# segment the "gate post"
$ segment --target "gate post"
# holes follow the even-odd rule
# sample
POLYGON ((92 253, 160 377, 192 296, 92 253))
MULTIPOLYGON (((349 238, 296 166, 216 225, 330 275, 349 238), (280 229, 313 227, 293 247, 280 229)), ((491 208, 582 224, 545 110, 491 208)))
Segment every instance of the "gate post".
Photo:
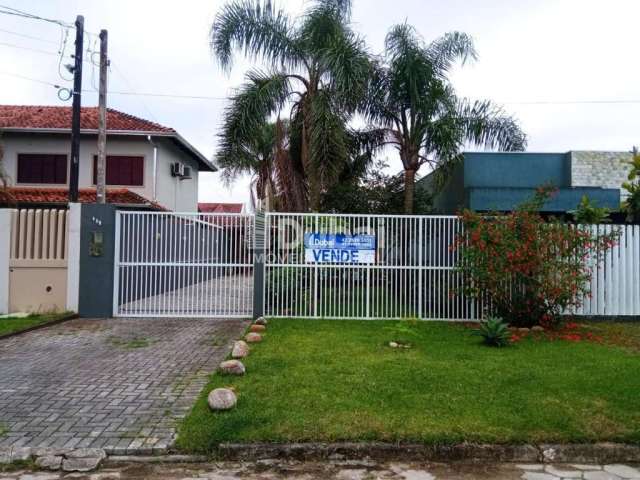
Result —
POLYGON ((11 214, 11 209, 1 209, 0 212, 0 314, 4 314, 9 313, 9 292, 10 250, 12 229, 11 214))
POLYGON ((263 316, 264 312, 264 290, 265 286, 264 275, 265 253, 265 214, 263 211, 255 212, 254 221, 254 236, 253 255, 254 259, 253 278, 253 318, 257 318, 263 316))

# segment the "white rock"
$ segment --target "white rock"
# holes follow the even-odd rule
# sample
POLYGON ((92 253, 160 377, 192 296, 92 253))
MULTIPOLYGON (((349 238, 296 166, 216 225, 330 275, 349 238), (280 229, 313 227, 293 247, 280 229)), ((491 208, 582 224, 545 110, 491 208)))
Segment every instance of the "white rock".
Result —
POLYGON ((231 355, 233 359, 243 358, 249 355, 249 345, 244 341, 240 340, 235 342, 232 351, 231 355))
POLYGON ((587 471, 583 472, 583 479, 586 480, 623 480, 619 476, 600 470, 596 471, 587 471))
POLYGON ((220 371, 225 374, 236 375, 244 375, 246 370, 242 362, 238 360, 229 360, 223 361, 220 365, 220 371))
POLYGON ((618 476, 627 479, 640 479, 640 470, 626 465, 616 464, 613 464, 604 466, 604 471, 618 476))
POLYGON ((52 456, 43 456, 36 458, 35 463, 38 467, 45 469, 54 470, 60 470, 63 458, 60 456, 56 456, 50 455, 52 456))
POLYGON ((391 341, 390 343, 389 341, 389 347, 394 348, 396 348, 400 345, 396 342, 391 341))
POLYGON ((223 388, 217 388, 210 392, 208 396, 208 404, 212 410, 228 410, 234 408, 237 402, 237 398, 235 394, 231 389, 223 388))
POLYGON ((516 467, 523 470, 536 471, 540 471, 544 469, 544 465, 542 464, 517 464, 516 467))
POLYGON ((528 471, 523 474, 521 478, 524 480, 560 480, 555 476, 547 473, 537 472, 528 471))
POLYGON ((544 468, 546 472, 561 478, 582 478, 582 472, 577 470, 565 470, 557 468, 552 465, 548 465, 544 468))
POLYGON ((99 457, 83 457, 81 458, 67 458, 63 460, 62 465, 62 470, 69 472, 77 471, 78 472, 86 472, 94 470, 98 468, 103 458, 99 457))
POLYGON ((246 342, 251 343, 257 343, 262 341, 262 336, 258 333, 250 332, 252 333, 248 333, 245 337, 246 342))
POLYGON ((258 317, 260 318, 256 319, 254 323, 258 325, 267 325, 267 321, 265 317, 258 317))

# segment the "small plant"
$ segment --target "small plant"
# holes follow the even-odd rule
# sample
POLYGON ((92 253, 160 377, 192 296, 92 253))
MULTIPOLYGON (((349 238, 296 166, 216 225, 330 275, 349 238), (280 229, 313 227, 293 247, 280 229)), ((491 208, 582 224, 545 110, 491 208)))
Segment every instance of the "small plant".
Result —
POLYGON ((418 334, 417 328, 418 320, 414 318, 409 318, 400 320, 389 326, 383 328, 391 333, 392 337, 392 343, 403 345, 408 345, 411 338, 415 338, 418 334))
POLYGON ((576 209, 570 212, 573 216, 576 224, 599 224, 608 223, 611 221, 609 217, 610 213, 609 209, 605 207, 598 207, 595 202, 592 202, 585 194, 581 200, 576 209))
POLYGON ((488 317, 485 321, 481 322, 480 327, 474 331, 474 334, 482 337, 485 344, 490 346, 499 347, 509 346, 511 334, 507 324, 501 318, 495 317, 488 317))
POLYGON ((623 205, 623 208, 627 215, 627 221, 632 222, 640 222, 640 154, 637 148, 633 148, 633 159, 628 162, 631 168, 631 169, 628 175, 628 182, 623 183, 622 187, 626 190, 628 195, 623 205))

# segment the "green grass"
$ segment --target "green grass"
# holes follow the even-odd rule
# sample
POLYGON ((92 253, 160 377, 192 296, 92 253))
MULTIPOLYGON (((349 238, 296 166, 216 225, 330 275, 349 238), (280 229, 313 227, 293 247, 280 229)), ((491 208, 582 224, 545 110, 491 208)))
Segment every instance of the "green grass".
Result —
MULTIPOLYGON (((417 323, 408 339, 411 349, 391 349, 387 342, 397 336, 394 322, 364 321, 271 320, 263 343, 255 345, 245 363, 248 373, 243 377, 225 377, 215 374, 190 414, 180 426, 178 446, 187 452, 211 453, 220 442, 372 441, 438 443, 475 442, 568 442, 617 441, 640 442, 640 357, 634 348, 561 340, 527 339, 507 348, 488 348, 464 326, 434 322, 417 323), (210 389, 232 385, 240 396, 236 410, 212 413, 205 402, 210 389)), ((633 330, 640 342, 640 325, 628 324, 622 328, 633 330)))
POLYGON ((58 320, 69 315, 69 311, 62 313, 34 314, 21 318, 16 317, 0 318, 0 336, 25 330, 30 328, 36 326, 58 320))
POLYGON ((133 349, 144 348, 149 347, 152 343, 152 341, 145 337, 124 338, 116 336, 111 336, 108 340, 113 346, 124 349, 133 349))

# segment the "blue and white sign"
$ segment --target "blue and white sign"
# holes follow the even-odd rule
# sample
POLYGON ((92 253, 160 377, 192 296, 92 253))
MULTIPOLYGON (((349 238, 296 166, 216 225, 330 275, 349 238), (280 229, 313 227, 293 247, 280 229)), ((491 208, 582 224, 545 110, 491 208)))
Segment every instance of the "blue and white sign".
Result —
POLYGON ((375 264, 376 237, 373 235, 356 235, 313 233, 308 233, 304 235, 305 257, 305 262, 310 263, 340 263, 363 264, 375 264))

